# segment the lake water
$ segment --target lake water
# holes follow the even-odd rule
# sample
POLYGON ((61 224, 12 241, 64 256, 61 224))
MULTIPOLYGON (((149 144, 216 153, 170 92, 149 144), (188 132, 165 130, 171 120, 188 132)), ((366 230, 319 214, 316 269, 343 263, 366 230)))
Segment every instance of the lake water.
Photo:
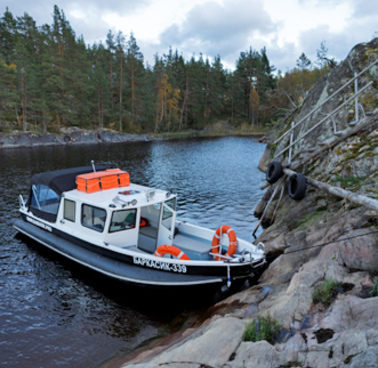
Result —
MULTIPOLYGON (((189 313, 192 306, 169 308, 175 296, 161 304, 151 303, 144 291, 132 290, 116 285, 110 285, 100 277, 89 273, 23 237, 17 236, 11 221, 18 216, 18 194, 26 195, 32 174, 45 171, 90 164, 91 160, 128 170, 132 182, 178 192, 178 218, 199 225, 216 229, 223 224, 231 225, 239 237, 252 241, 251 234, 257 223, 252 213, 263 193, 259 190, 264 176, 256 167, 265 147, 253 138, 237 137, 142 142, 116 144, 9 149, 0 150, 0 198, 2 218, 0 225, 0 366, 15 367, 55 367, 86 368, 97 367, 112 357, 130 352, 142 343, 167 334, 177 326, 183 313, 189 313)), ((193 306, 194 313, 198 313, 197 306, 193 306)))

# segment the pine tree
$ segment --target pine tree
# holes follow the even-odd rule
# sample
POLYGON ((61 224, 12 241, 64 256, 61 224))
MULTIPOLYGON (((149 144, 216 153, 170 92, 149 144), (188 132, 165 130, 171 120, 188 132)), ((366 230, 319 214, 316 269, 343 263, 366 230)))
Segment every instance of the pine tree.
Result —
POLYGON ((260 62, 258 53, 250 48, 250 50, 246 52, 242 52, 237 62, 236 69, 234 75, 242 89, 242 95, 240 95, 241 91, 239 89, 239 96, 237 96, 237 100, 238 104, 236 108, 242 116, 247 118, 250 125, 254 124, 257 120, 258 116, 252 106, 253 100, 252 95, 254 87, 258 90, 260 82, 258 76, 259 72, 260 62))
POLYGON ((17 103, 18 99, 17 90, 17 68, 15 64, 7 64, 4 60, 0 58, 0 106, 3 106, 0 110, 0 128, 2 128, 3 122, 10 121, 14 120, 14 113, 16 110, 16 116, 18 116, 17 111, 17 103))
POLYGON ((108 82, 107 73, 107 51, 102 43, 95 45, 91 48, 89 58, 93 60, 91 78, 92 83, 92 87, 95 92, 94 94, 94 98, 96 101, 97 109, 97 118, 98 128, 101 129, 105 127, 105 122, 106 114, 105 107, 110 99, 109 96, 108 82))
POLYGON ((125 61, 125 38, 121 32, 119 32, 116 39, 116 57, 118 68, 118 79, 119 89, 118 87, 119 95, 119 132, 121 133, 123 130, 123 98, 124 80, 123 76, 124 72, 123 72, 125 61))
POLYGON ((0 54, 5 63, 9 65, 12 63, 14 56, 14 47, 16 42, 17 36, 17 22, 10 11, 6 6, 6 10, 0 21, 0 54))
POLYGON ((220 56, 219 55, 215 57, 213 62, 209 71, 208 80, 208 91, 207 107, 209 114, 208 119, 222 116, 224 112, 225 100, 226 82, 226 78, 220 56))
POLYGON ((114 78, 116 73, 113 71, 115 62, 116 46, 113 33, 109 30, 106 38, 106 42, 108 54, 108 91, 109 99, 107 108, 107 113, 110 125, 113 126, 115 118, 115 99, 116 95, 115 86, 115 82, 114 78))
POLYGON ((198 60, 195 60, 195 58, 193 55, 191 59, 187 64, 187 86, 186 86, 188 98, 187 109, 187 127, 194 129, 200 129, 203 127, 204 115, 206 100, 206 65, 201 54, 198 60))
POLYGON ((187 86, 187 67, 184 60, 183 56, 179 54, 177 49, 173 52, 170 47, 168 54, 164 54, 163 58, 163 62, 165 66, 165 70, 173 87, 179 90, 178 103, 180 108, 178 126, 177 124, 177 129, 181 130, 186 125, 187 111, 188 92, 186 88, 187 86))
POLYGON ((311 62, 305 54, 306 53, 302 53, 296 63, 297 67, 302 70, 307 69, 311 66, 311 62))
POLYGON ((143 82, 144 78, 144 58, 141 52, 133 33, 131 33, 129 39, 127 46, 126 64, 128 87, 128 96, 127 98, 131 116, 130 125, 130 129, 134 130, 134 124, 137 120, 139 116, 143 114, 143 108, 144 104, 143 102, 143 98, 146 93, 143 82))

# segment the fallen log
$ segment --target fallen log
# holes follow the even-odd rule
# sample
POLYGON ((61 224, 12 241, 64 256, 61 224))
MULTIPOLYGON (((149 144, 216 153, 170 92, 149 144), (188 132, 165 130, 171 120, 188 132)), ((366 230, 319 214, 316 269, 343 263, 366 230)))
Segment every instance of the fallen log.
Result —
MULTIPOLYGON (((308 177, 305 178, 308 184, 316 188, 327 192, 332 195, 346 199, 353 203, 364 206, 375 211, 378 211, 378 200, 366 196, 351 192, 347 190, 327 184, 308 177)), ((286 175, 291 176, 296 172, 286 168, 283 170, 286 175)))

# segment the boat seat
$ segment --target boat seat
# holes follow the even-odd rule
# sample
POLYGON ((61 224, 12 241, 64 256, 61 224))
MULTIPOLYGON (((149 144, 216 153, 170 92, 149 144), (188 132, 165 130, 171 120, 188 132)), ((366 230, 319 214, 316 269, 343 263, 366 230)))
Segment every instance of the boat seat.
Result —
POLYGON ((209 254, 211 250, 211 242, 204 239, 187 234, 183 233, 179 233, 174 237, 173 245, 177 247, 183 251, 191 260, 209 260, 212 258, 209 254))
POLYGON ((147 226, 149 225, 141 227, 139 233, 146 236, 157 239, 158 229, 152 226, 147 226))

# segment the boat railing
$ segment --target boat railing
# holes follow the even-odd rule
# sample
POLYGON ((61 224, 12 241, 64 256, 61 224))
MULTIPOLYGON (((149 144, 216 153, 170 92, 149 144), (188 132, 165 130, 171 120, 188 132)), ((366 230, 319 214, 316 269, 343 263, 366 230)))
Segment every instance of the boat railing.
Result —
POLYGON ((19 198, 19 203, 20 209, 25 209, 26 207, 26 202, 25 202, 23 197, 20 193, 19 198))

